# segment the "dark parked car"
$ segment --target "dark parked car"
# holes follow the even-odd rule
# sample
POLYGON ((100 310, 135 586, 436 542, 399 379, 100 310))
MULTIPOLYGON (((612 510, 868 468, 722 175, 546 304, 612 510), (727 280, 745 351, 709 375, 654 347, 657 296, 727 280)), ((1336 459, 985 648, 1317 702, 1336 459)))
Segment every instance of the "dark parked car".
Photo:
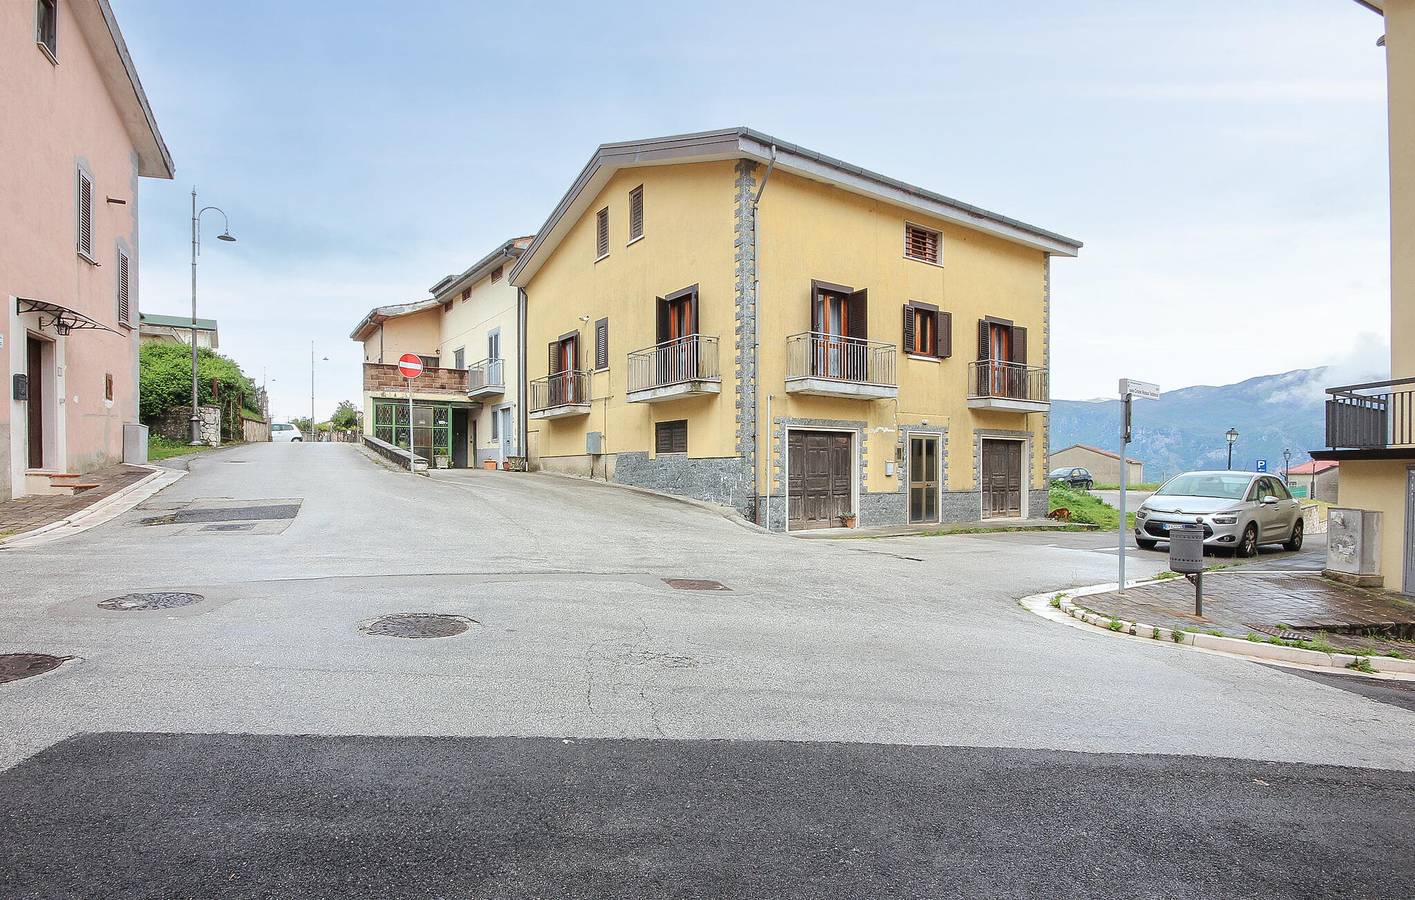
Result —
POLYGON ((1063 483, 1073 487, 1089 491, 1095 483, 1090 471, 1083 467, 1063 467, 1052 470, 1048 476, 1048 481, 1052 483, 1063 483))

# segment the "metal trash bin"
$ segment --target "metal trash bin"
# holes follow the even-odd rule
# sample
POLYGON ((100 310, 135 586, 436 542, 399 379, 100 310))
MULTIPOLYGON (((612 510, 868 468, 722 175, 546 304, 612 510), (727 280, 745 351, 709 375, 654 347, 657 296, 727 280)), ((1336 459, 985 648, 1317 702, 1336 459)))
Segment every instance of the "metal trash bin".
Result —
POLYGON ((1169 534, 1169 566, 1172 571, 1182 574, 1194 574, 1204 571, 1203 547, 1204 533, 1200 525, 1180 525, 1171 527, 1169 534))

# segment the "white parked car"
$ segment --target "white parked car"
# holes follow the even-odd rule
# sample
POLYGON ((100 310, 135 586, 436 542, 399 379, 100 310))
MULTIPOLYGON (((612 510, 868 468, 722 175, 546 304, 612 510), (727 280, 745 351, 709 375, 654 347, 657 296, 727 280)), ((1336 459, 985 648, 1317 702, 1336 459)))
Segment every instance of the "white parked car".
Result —
POLYGON ((303 442, 302 432, 292 424, 286 423, 272 423, 271 428, 271 442, 303 442))
POLYGON ((1135 540, 1140 549, 1154 549, 1158 541, 1167 541, 1172 526, 1199 524, 1204 531, 1204 547, 1229 549, 1240 557, 1253 557, 1260 544, 1280 543, 1289 551, 1301 550, 1303 542, 1303 521, 1298 503, 1279 479, 1271 475, 1231 471, 1200 471, 1185 473, 1172 478, 1142 503, 1135 515, 1135 540))

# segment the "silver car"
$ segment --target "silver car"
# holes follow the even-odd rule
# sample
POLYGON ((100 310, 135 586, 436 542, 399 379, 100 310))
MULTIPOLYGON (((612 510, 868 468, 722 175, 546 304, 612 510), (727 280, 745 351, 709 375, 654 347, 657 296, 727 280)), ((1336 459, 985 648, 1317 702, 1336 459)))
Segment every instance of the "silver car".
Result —
POLYGON ((1303 522, 1299 506, 1281 480, 1271 475, 1229 471, 1200 471, 1181 474, 1168 481, 1142 503, 1135 516, 1135 541, 1141 549, 1153 549, 1160 540, 1167 540, 1170 528, 1179 524, 1203 526, 1205 547, 1232 549, 1240 557, 1255 556, 1259 544, 1282 543, 1287 550, 1299 550, 1303 542, 1303 522))

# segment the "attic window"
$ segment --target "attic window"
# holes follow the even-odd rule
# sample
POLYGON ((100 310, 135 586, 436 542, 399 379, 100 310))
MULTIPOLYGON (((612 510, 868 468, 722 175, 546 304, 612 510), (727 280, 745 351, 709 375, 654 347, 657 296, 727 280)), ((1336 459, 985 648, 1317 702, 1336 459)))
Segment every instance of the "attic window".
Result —
POLYGON ((490 281, 493 283, 499 282, 503 276, 503 266, 498 266, 491 272, 490 281))
POLYGON ((464 288, 461 292, 460 299, 464 302, 468 300, 470 296, 471 292, 470 286, 469 288, 464 288))
POLYGON ((38 0, 36 11, 36 41, 53 63, 57 61, 57 0, 38 0))
POLYGON ((596 261, 605 258, 609 252, 609 210, 606 206, 596 214, 596 261))
POLYGON ((917 260, 936 265, 941 264, 940 253, 941 236, 939 232, 928 229, 913 224, 905 223, 904 255, 908 258, 917 260))

